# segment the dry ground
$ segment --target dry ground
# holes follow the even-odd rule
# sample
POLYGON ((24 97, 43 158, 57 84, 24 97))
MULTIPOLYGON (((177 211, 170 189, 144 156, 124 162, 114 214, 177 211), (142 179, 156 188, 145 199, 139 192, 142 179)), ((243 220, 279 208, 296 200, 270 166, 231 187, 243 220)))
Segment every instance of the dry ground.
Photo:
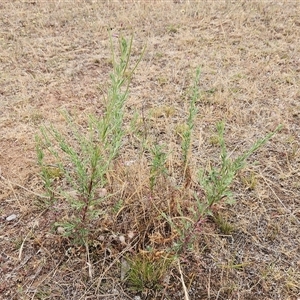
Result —
MULTIPOLYGON (((118 236, 139 229, 138 211, 134 219, 128 221, 135 207, 128 195, 141 190, 139 179, 144 177, 148 162, 132 163, 128 178, 120 178, 126 161, 136 161, 134 138, 127 136, 119 160, 119 171, 112 175, 110 191, 119 192, 118 188, 122 184, 122 196, 125 200, 123 219, 99 222, 99 235, 103 237, 95 247, 91 248, 89 261, 84 249, 72 247, 50 227, 58 216, 43 204, 43 186, 37 165, 34 138, 41 125, 52 123, 63 130, 65 123, 58 110, 67 109, 82 123, 90 112, 98 114, 102 108, 103 93, 99 87, 106 88, 111 70, 108 30, 114 37, 134 34, 133 59, 135 61, 145 44, 147 49, 132 81, 130 94, 126 107, 126 117, 129 121, 135 111, 143 117, 149 130, 149 139, 165 142, 170 152, 170 165, 175 171, 179 162, 180 139, 174 133, 188 111, 187 94, 197 67, 201 66, 200 98, 197 102, 198 116, 194 132, 191 176, 193 183, 190 188, 196 188, 196 169, 218 159, 218 148, 213 142, 216 122, 224 119, 226 123, 226 139, 229 149, 239 153, 250 146, 258 138, 275 129, 278 124, 283 124, 283 130, 253 156, 245 170, 240 173, 233 186, 237 203, 233 206, 222 205, 217 208, 234 228, 230 235, 225 235, 209 220, 204 224, 193 251, 186 251, 180 260, 183 277, 190 299, 300 299, 300 236, 299 232, 300 206, 300 37, 299 1, 98 1, 0 1, 0 129, 0 299, 184 299, 184 290, 177 264, 170 267, 160 291, 153 291, 150 286, 141 293, 130 291, 127 284, 120 280, 120 254, 127 248, 118 241, 118 236), (14 213, 17 219, 6 221, 14 213)), ((158 204, 162 197, 170 197, 167 191, 157 191, 158 204)), ((156 240, 155 245, 159 251, 164 251, 163 242, 156 240)), ((134 201, 145 201, 146 195, 140 195, 134 201)))

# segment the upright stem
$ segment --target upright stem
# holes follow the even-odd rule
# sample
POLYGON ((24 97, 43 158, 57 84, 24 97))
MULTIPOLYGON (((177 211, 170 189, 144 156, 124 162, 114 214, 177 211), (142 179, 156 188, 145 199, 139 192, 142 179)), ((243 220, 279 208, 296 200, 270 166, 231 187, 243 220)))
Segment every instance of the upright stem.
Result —
POLYGON ((89 183, 87 194, 85 198, 83 200, 85 204, 82 215, 81 223, 81 227, 82 226, 84 227, 85 222, 88 208, 89 207, 91 194, 93 187, 94 180, 93 179, 93 175, 95 171, 95 169, 93 168, 91 173, 91 177, 89 183))
POLYGON ((191 240, 192 236, 194 236, 195 231, 201 232, 201 225, 206 221, 205 217, 203 220, 202 215, 200 215, 197 220, 193 225, 190 231, 185 237, 183 241, 182 245, 177 253, 180 254, 185 251, 187 247, 191 240))

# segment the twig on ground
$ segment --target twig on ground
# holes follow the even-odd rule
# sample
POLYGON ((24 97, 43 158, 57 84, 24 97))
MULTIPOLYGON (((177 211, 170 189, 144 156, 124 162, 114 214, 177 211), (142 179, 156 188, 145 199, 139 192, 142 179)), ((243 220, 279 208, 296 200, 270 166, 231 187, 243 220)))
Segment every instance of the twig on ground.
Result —
POLYGON ((179 258, 178 260, 178 268, 181 278, 182 285, 183 287, 185 297, 183 298, 186 300, 190 300, 186 286, 184 281, 183 274, 181 268, 179 258))

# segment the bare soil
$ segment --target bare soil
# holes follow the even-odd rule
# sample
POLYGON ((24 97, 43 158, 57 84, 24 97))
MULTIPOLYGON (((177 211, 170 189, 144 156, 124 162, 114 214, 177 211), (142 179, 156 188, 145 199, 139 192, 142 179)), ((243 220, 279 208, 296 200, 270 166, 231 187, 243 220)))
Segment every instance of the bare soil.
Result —
MULTIPOLYGON (((0 5, 0 281, 0 299, 189 299, 184 295, 185 287, 190 299, 300 299, 300 21, 299 16, 300 2, 295 1, 94 1, 3 1, 0 5), (119 274, 123 254, 132 251, 144 250, 145 240, 137 248, 125 246, 120 237, 135 232, 155 219, 154 210, 148 216, 138 219, 145 195, 140 195, 142 178, 146 178, 147 161, 133 163, 127 171, 127 162, 136 162, 135 139, 129 134, 125 140, 115 173, 111 175, 108 191, 121 194, 126 203, 121 218, 109 216, 96 223, 99 240, 87 252, 85 248, 73 246, 53 229, 52 224, 61 217, 55 208, 45 206, 44 189, 36 159, 35 138, 41 126, 52 124, 63 131, 66 124, 59 111, 66 109, 74 116, 79 124, 84 123, 88 114, 93 113, 100 116, 112 66, 109 33, 117 44, 118 37, 134 35, 132 54, 133 64, 146 44, 145 54, 132 80, 126 111, 128 128, 135 112, 143 119, 149 131, 149 142, 163 142, 169 150, 169 167, 176 170, 180 164, 180 137, 174 133, 184 121, 188 111, 188 94, 197 66, 201 69, 197 121, 194 127, 189 191, 177 196, 189 206, 192 191, 197 189, 197 169, 219 160, 219 150, 214 142, 216 122, 224 120, 226 124, 226 142, 230 151, 240 153, 280 124, 284 127, 270 142, 253 155, 245 169, 240 172, 233 186, 236 202, 232 207, 221 203, 215 208, 234 229, 226 235, 209 218, 205 223, 192 250, 187 250, 180 259, 181 271, 176 264, 169 269, 161 288, 154 291, 150 286, 139 292, 132 290, 119 274), (16 215, 11 222, 6 218, 16 215)), ((152 228, 147 237, 161 255, 169 241, 152 228)), ((161 184, 161 190, 153 200, 160 206, 171 197, 177 197, 161 184)))

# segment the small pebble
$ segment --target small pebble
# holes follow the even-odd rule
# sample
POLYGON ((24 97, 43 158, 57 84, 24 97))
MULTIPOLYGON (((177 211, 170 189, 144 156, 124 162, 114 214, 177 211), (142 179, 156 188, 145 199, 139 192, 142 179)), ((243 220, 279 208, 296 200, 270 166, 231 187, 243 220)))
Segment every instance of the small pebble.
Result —
POLYGON ((6 218, 6 221, 12 221, 16 219, 17 217, 17 215, 13 214, 11 215, 6 218))
POLYGON ((65 233, 65 229, 62 227, 57 227, 57 233, 60 234, 64 234, 65 233))

